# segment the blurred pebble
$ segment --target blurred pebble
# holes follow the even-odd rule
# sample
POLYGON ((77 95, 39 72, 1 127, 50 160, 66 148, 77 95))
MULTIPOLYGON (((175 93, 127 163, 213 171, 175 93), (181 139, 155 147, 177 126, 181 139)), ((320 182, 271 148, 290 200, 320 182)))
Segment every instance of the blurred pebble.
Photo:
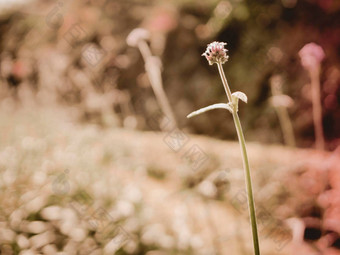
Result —
POLYGON ((75 223, 78 221, 78 217, 75 211, 70 208, 62 208, 61 211, 61 219, 65 222, 69 222, 74 224, 75 223))
POLYGON ((217 189, 215 185, 210 181, 206 181, 206 180, 199 184, 197 188, 199 193, 200 193, 206 197, 211 198, 212 198, 216 197, 217 193, 217 189))
POLYGON ((26 205, 25 206, 26 211, 29 213, 33 213, 38 212, 41 208, 45 207, 44 206, 47 202, 47 194, 46 194, 33 198, 32 200, 28 201, 26 205))
POLYGON ((70 239, 64 247, 63 251, 67 254, 77 254, 77 245, 75 241, 71 240, 70 239))
POLYGON ((19 255, 36 255, 36 252, 32 250, 24 250, 20 252, 19 255))
POLYGON ((135 254, 137 253, 138 245, 137 243, 133 241, 130 241, 125 244, 123 248, 126 253, 131 254, 135 254))
POLYGON ((42 172, 38 171, 34 173, 32 177, 32 180, 35 185, 42 185, 47 182, 47 176, 45 172, 42 172))
POLYGON ((134 205, 129 202, 124 200, 120 200, 118 201, 117 202, 116 207, 119 212, 123 217, 127 217, 133 215, 134 211, 134 205))
POLYGON ((15 240, 16 234, 15 232, 10 229, 1 227, 0 232, 0 243, 14 242, 13 241, 15 240))
POLYGON ((18 246, 22 249, 24 249, 29 247, 30 243, 27 237, 21 234, 22 235, 18 235, 16 239, 18 246))
POLYGON ((77 227, 78 228, 73 228, 71 231, 69 236, 74 240, 74 241, 79 242, 83 241, 86 237, 87 235, 87 230, 86 232, 83 228, 77 227))
POLYGON ((47 230, 47 224, 41 221, 31 221, 33 222, 29 222, 26 227, 27 231, 28 232, 30 233, 39 234, 47 230))
POLYGON ((107 243, 109 244, 106 244, 103 251, 104 251, 104 254, 111 255, 111 254, 115 254, 117 250, 119 250, 121 248, 121 244, 119 242, 115 242, 114 240, 109 242, 107 243))
POLYGON ((94 249, 95 247, 96 249, 97 244, 95 240, 92 238, 90 237, 88 237, 84 240, 83 245, 84 249, 88 250, 89 251, 94 249))
POLYGON ((147 226, 146 226, 142 233, 141 240, 144 244, 149 245, 155 244, 160 239, 162 235, 164 235, 165 230, 163 225, 159 224, 151 224, 147 226))
POLYGON ((93 250, 90 254, 91 255, 102 255, 103 254, 102 249, 95 249, 97 250, 93 250))
POLYGON ((49 255, 53 255, 57 253, 57 248, 54 244, 51 244, 44 246, 42 249, 43 254, 49 255))
POLYGON ((153 250, 155 251, 149 251, 144 255, 166 255, 169 254, 163 251, 157 250, 153 250))
POLYGON ((27 217, 27 212, 26 212, 22 209, 21 208, 14 210, 11 214, 9 219, 9 223, 11 227, 11 228, 16 229, 18 228, 20 224, 23 220, 23 219, 27 217))
POLYGON ((68 236, 72 235, 71 234, 72 229, 75 227, 74 224, 70 223, 72 222, 65 222, 67 221, 63 222, 60 225, 60 232, 65 235, 68 236))
POLYGON ((142 197, 142 194, 139 188, 138 188, 133 185, 129 185, 124 189, 123 193, 123 197, 127 199, 128 200, 133 203, 137 203, 141 201, 142 197))
POLYGON ((40 213, 43 218, 47 220, 59 220, 61 216, 61 208, 58 206, 51 206, 44 208, 40 213))
POLYGON ((131 217, 127 219, 126 220, 124 224, 124 229, 128 232, 137 232, 138 230, 141 226, 141 222, 135 217, 131 217))
POLYGON ((55 239, 55 235, 54 232, 50 231, 46 231, 46 232, 36 235, 35 235, 29 239, 31 244, 33 248, 39 248, 46 245, 50 243, 53 243, 55 239))

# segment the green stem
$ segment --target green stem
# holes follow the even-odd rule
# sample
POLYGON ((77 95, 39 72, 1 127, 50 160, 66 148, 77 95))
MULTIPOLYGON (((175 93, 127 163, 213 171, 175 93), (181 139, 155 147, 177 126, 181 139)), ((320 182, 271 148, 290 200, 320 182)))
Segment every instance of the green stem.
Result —
POLYGON ((221 63, 216 64, 218 65, 219 74, 220 74, 222 81, 227 97, 230 103, 231 102, 232 104, 232 96, 227 80, 221 63))
POLYGON ((249 164, 246 147, 245 141, 239 117, 236 111, 234 109, 233 116, 234 121, 242 154, 243 162, 243 166, 245 171, 246 183, 248 199, 249 212, 250 216, 252 231, 254 249, 255 255, 260 255, 259 244, 256 217, 254 201, 253 195, 251 178, 249 164))
MULTIPOLYGON (((251 177, 249 164, 246 147, 245 141, 242 128, 239 117, 237 111, 237 107, 233 107, 233 113, 232 113, 239 141, 242 154, 243 161, 243 165, 245 172, 248 203, 252 232, 254 251, 255 255, 260 255, 259 243, 257 226, 255 208, 253 195, 251 177)), ((223 70, 222 63, 217 63, 218 67, 221 78, 228 98, 229 102, 232 103, 232 95, 226 78, 223 70)))

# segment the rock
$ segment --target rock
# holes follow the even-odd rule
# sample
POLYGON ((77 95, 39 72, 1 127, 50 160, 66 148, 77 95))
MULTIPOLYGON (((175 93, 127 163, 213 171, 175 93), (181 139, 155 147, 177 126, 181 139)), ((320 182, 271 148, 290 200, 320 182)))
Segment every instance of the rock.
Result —
POLYGON ((27 217, 27 213, 23 210, 21 209, 17 209, 11 213, 9 221, 10 223, 11 228, 15 229, 15 230, 20 227, 21 222, 22 224, 23 219, 27 217))
POLYGON ((26 227, 27 231, 27 232, 35 234, 39 234, 47 230, 48 226, 45 222, 39 221, 31 221, 33 222, 29 222, 26 227))
POLYGON ((78 250, 77 247, 77 243, 75 241, 71 240, 70 239, 64 247, 63 252, 65 252, 67 254, 76 254, 78 250))
POLYGON ((46 205, 47 201, 47 196, 45 195, 41 195, 36 197, 31 200, 28 201, 25 206, 25 210, 29 213, 33 213, 37 212, 46 205))
POLYGON ((42 252, 47 255, 53 255, 57 253, 57 248, 54 244, 50 244, 48 245, 47 245, 42 248, 42 252))
POLYGON ((202 182, 197 187, 199 192, 203 195, 209 198, 213 198, 216 197, 217 193, 217 189, 215 185, 210 181, 206 181, 206 180, 202 182))
POLYGON ((34 255, 37 253, 35 251, 31 250, 23 250, 18 254, 21 255, 34 255))
POLYGON ((61 222, 60 227, 60 232, 65 235, 68 236, 72 235, 71 234, 72 229, 76 226, 75 225, 69 222, 61 222))
POLYGON ((72 229, 70 234, 69 236, 75 241, 79 242, 83 241, 86 238, 87 234, 87 230, 86 232, 83 228, 77 227, 79 228, 74 228, 72 229))
POLYGON ((55 241, 55 236, 54 232, 50 231, 47 231, 45 232, 34 236, 29 239, 31 244, 33 248, 39 248, 48 244, 53 243, 54 239, 55 241))
POLYGON ((10 229, 6 228, 2 228, 1 230, 0 228, 0 244, 6 243, 10 243, 14 241, 16 236, 16 233, 10 229))
POLYGON ((16 239, 16 241, 18 245, 21 249, 24 249, 29 248, 30 244, 30 243, 27 237, 21 234, 22 235, 18 235, 16 239))
POLYGON ((60 219, 62 214, 61 213, 61 208, 58 206, 50 206, 45 208, 41 211, 41 215, 44 219, 49 220, 58 220, 60 219))

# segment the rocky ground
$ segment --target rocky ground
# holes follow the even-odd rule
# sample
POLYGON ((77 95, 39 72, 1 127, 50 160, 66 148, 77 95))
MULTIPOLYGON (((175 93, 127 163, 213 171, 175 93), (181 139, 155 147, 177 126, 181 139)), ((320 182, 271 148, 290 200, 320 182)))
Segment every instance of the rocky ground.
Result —
MULTIPOLYGON (((103 254, 151 254, 251 254, 252 244, 248 221, 242 164, 238 144, 234 142, 224 142, 205 137, 192 135, 178 130, 167 133, 125 130, 117 128, 105 129, 89 124, 80 124, 74 121, 70 110, 47 108, 18 109, 6 108, 3 103, 0 120, 1 138, 0 150, 1 192, 0 230, 1 254, 54 254, 58 251, 62 254, 103 254)), ((298 202, 294 200, 286 181, 298 169, 306 163, 305 151, 293 150, 278 146, 267 146, 249 143, 248 147, 253 176, 261 243, 263 254, 290 254, 292 234, 286 219, 294 216, 298 202)))

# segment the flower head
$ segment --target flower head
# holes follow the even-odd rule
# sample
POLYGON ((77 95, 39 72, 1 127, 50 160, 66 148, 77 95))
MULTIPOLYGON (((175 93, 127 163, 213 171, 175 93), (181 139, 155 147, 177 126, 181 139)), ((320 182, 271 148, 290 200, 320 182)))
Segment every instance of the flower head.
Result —
POLYGON ((325 58, 325 54, 322 48, 318 45, 314 43, 308 43, 299 51, 299 55, 301 59, 301 63, 304 68, 308 70, 314 70, 319 68, 321 61, 325 58))
POLYGON ((228 43, 214 41, 213 43, 208 44, 206 51, 201 55, 204 56, 205 56, 209 63, 211 65, 219 63, 223 64, 228 61, 229 55, 228 57, 227 52, 228 50, 223 47, 228 43))

